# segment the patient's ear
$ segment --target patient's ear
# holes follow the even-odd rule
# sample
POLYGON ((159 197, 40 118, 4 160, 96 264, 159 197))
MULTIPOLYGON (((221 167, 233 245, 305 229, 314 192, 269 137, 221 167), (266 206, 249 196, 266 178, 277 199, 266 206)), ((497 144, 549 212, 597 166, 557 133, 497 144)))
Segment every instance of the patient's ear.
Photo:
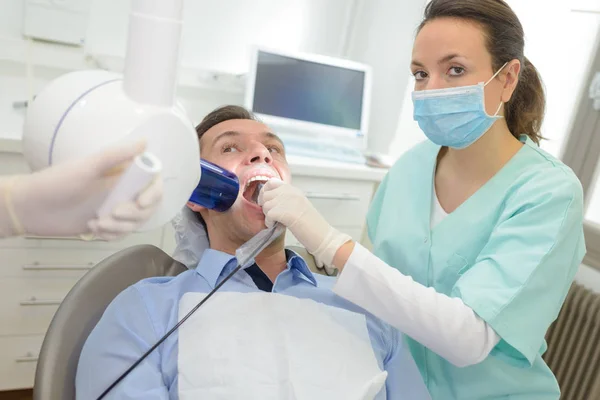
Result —
POLYGON ((192 202, 187 202, 187 207, 191 209, 193 211, 198 213, 205 210, 206 208, 192 202))

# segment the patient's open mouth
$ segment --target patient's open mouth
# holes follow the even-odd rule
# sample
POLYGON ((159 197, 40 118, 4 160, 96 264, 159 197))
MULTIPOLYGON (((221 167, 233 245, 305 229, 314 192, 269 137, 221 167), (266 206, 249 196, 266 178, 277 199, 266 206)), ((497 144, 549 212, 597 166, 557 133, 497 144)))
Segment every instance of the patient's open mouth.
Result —
POLYGON ((246 200, 254 204, 258 204, 258 197, 260 192, 259 188, 259 184, 263 184, 267 182, 270 178, 266 176, 256 176, 248 180, 244 189, 243 196, 246 200))

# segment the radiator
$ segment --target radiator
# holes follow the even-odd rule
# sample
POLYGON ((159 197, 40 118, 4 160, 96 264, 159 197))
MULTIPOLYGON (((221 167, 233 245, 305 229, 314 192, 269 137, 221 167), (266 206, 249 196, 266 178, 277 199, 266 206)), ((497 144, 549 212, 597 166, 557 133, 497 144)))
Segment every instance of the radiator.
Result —
POLYGON ((600 294, 591 291, 574 282, 569 292, 558 318, 550 327, 547 334, 548 349, 543 357, 557 378, 562 393, 561 400, 600 400, 600 294))

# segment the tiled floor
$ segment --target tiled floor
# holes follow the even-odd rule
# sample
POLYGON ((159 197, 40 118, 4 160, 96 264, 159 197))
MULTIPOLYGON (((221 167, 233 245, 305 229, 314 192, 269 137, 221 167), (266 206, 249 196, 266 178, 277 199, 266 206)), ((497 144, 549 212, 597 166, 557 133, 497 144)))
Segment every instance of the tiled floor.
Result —
POLYGON ((25 390, 21 391, 1 392, 0 393, 0 400, 32 400, 32 391, 30 390, 25 390))

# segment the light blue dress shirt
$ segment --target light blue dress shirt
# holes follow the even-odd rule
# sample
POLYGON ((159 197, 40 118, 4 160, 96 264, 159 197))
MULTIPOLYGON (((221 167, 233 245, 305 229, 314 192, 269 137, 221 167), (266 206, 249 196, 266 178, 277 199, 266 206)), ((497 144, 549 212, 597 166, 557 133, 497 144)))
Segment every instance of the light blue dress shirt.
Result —
MULTIPOLYGON (((209 292, 236 267, 234 256, 213 250, 206 250, 196 270, 187 271, 175 277, 159 277, 142 280, 127 289, 114 299, 88 338, 82 350, 77 371, 76 384, 77 399, 84 400, 96 399, 108 386, 178 322, 179 301, 184 294, 190 292, 209 292)), ((379 394, 376 399, 407 399, 414 400, 430 398, 417 368, 399 332, 360 308, 335 295, 331 290, 335 278, 313 275, 302 258, 287 249, 287 269, 281 272, 274 283, 272 292, 312 300, 365 315, 369 334, 374 353, 380 368, 388 372, 385 388, 379 394)), ((178 399, 178 335, 176 331, 104 399, 178 399)), ((260 291, 247 273, 240 271, 224 284, 220 291, 247 293, 260 291)), ((198 343, 207 346, 211 343, 198 343)))

